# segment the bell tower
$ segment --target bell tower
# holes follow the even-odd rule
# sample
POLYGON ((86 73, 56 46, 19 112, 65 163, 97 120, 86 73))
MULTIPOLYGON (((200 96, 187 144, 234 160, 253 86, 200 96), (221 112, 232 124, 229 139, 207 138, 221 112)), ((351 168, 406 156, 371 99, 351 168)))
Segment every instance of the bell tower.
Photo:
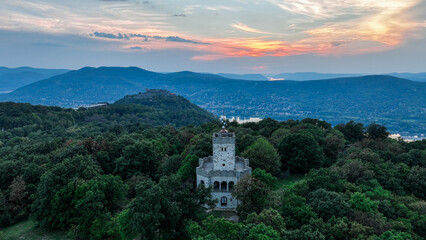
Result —
POLYGON ((213 170, 226 170, 231 171, 235 169, 235 134, 227 131, 223 129, 218 133, 213 133, 213 170))
POLYGON ((213 133, 213 170, 221 170, 230 171, 235 170, 235 134, 227 131, 225 128, 226 123, 224 117, 222 119, 223 125, 221 130, 217 133, 213 133))
POLYGON ((204 157, 199 159, 199 167, 196 168, 197 180, 197 186, 203 185, 212 188, 212 199, 217 200, 216 207, 218 209, 236 209, 238 205, 238 200, 232 194, 233 187, 243 176, 251 174, 252 169, 249 165, 249 160, 235 155, 235 148, 236 138, 235 133, 227 131, 225 127, 225 117, 222 117, 223 125, 222 129, 219 132, 213 133, 212 139, 213 143, 213 156, 204 157))

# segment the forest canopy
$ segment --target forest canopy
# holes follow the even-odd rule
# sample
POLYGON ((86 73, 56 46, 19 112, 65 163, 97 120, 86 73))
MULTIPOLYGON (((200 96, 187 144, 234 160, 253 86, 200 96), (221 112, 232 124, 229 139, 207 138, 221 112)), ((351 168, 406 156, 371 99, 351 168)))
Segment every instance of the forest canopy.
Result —
MULTIPOLYGON (((170 103, 149 105, 143 104, 136 98, 102 108, 73 110, 54 107, 34 106, 28 104, 0 103, 0 179, 0 229, 27 219, 35 220, 39 228, 63 230, 74 239, 286 239, 366 239, 370 240, 393 239, 423 239, 426 234, 426 140, 409 143, 388 138, 386 127, 372 123, 367 126, 352 121, 332 127, 329 123, 315 119, 291 120, 279 122, 269 118, 257 123, 240 124, 228 121, 228 130, 236 133, 237 154, 251 159, 253 174, 240 180, 232 192, 241 202, 237 209, 240 222, 234 222, 205 211, 205 207, 213 204, 210 199, 210 189, 195 186, 195 169, 199 158, 211 155, 211 134, 220 130, 220 123, 212 116, 195 108, 170 107, 170 103)), ((177 106, 187 103, 181 99, 177 106)))

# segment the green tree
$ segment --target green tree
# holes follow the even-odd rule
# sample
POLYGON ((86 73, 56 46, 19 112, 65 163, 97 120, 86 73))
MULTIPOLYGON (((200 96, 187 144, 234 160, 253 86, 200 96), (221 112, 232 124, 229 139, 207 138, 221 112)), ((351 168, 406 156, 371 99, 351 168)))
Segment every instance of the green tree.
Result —
POLYGON ((256 140, 257 139, 261 137, 257 135, 253 135, 253 132, 249 132, 251 133, 241 134, 243 135, 238 135, 238 133, 235 134, 237 135, 236 142, 237 153, 240 152, 244 152, 247 148, 249 146, 253 144, 256 140))
POLYGON ((316 140, 309 134, 295 133, 297 134, 292 134, 284 138, 280 145, 278 150, 281 157, 282 166, 287 166, 291 172, 300 173, 304 173, 308 172, 312 168, 317 168, 321 167, 324 161, 324 154, 322 149, 316 140))
POLYGON ((354 160, 349 160, 341 167, 336 169, 340 176, 350 182, 358 184, 369 180, 373 178, 374 176, 374 172, 368 169, 367 165, 362 162, 362 161, 356 159, 354 160))
POLYGON ((181 176, 183 180, 187 180, 190 179, 195 180, 196 178, 196 167, 198 167, 198 157, 194 155, 190 154, 186 156, 182 163, 182 165, 179 169, 177 173, 177 174, 181 176))
POLYGON ((301 121, 303 123, 308 123, 314 125, 315 125, 324 129, 329 129, 331 128, 331 124, 324 121, 319 120, 319 119, 306 118, 301 121))
POLYGON ((30 205, 29 196, 28 192, 26 188, 26 182, 20 176, 15 178, 9 188, 10 189, 9 198, 9 210, 16 220, 22 220, 28 217, 29 213, 29 209, 30 205))
POLYGON ((259 168, 263 169, 272 174, 276 176, 280 173, 280 158, 276 150, 265 138, 259 138, 243 152, 242 156, 250 160, 250 165, 254 168, 259 168))
POLYGON ((278 188, 278 181, 276 177, 272 176, 273 175, 269 173, 262 169, 258 168, 257 168, 252 171, 252 175, 253 177, 258 179, 272 190, 274 190, 278 188))
POLYGON ((248 236, 245 238, 248 240, 261 240, 259 239, 266 240, 280 240, 281 238, 279 232, 270 226, 266 226, 266 225, 262 223, 252 226, 248 226, 251 227, 249 231, 248 232, 248 236))
POLYGON ((185 148, 185 150, 183 154, 184 156, 189 154, 203 157, 211 155, 212 151, 212 136, 209 134, 205 133, 201 133, 201 134, 196 135, 192 138, 191 138, 190 142, 185 148))
POLYGON ((276 148, 278 148, 280 143, 281 143, 282 139, 289 135, 291 133, 289 129, 282 127, 272 133, 271 137, 269 139, 271 143, 276 148))
POLYGON ((366 129, 366 133, 369 139, 377 140, 381 139, 382 140, 387 138, 389 134, 386 127, 385 126, 374 123, 371 123, 366 129))
POLYGON ((330 130, 332 131, 328 132, 324 140, 324 153, 326 157, 328 160, 326 166, 330 166, 337 158, 337 155, 344 150, 345 141, 344 136, 342 133, 336 130, 330 130))
POLYGON ((203 225, 207 234, 213 234, 219 239, 241 239, 242 232, 243 228, 243 225, 238 223, 233 223, 223 218, 218 218, 211 216, 210 216, 203 220, 203 225))
POLYGON ((11 216, 9 212, 8 211, 7 206, 7 202, 5 197, 2 191, 0 189, 0 225, 1 227, 9 225, 11 222, 11 216))
POLYGON ((364 125, 361 123, 356 123, 352 120, 345 124, 340 124, 335 126, 335 129, 339 130, 344 136, 347 141, 349 141, 349 143, 354 143, 362 140, 364 136, 364 125))
POLYGON ((237 211, 239 215, 244 220, 248 214, 252 212, 260 213, 263 208, 264 208, 267 197, 269 191, 265 184, 258 179, 248 175, 246 175, 238 181, 233 190, 232 195, 240 201, 237 207, 237 211))
POLYGON ((158 175, 163 176, 177 173, 182 164, 182 160, 180 155, 176 154, 169 157, 165 157, 161 162, 158 171, 158 175))
POLYGON ((267 226, 270 226, 277 231, 277 232, 282 233, 286 230, 285 225, 284 219, 277 210, 269 208, 270 209, 264 209, 260 214, 254 213, 249 214, 246 219, 244 223, 247 224, 263 224, 267 226))
POLYGON ((291 190, 282 190, 281 203, 279 209, 281 216, 285 216, 284 219, 286 226, 291 229, 299 228, 301 226, 308 223, 311 218, 316 218, 317 214, 313 210, 311 206, 306 203, 306 199, 304 197, 297 195, 291 190))
POLYGON ((132 176, 136 174, 146 174, 154 178, 159 164, 163 156, 163 150, 160 142, 153 140, 143 140, 136 142, 132 145, 125 147, 123 152, 123 156, 116 160, 116 166, 115 173, 119 175, 124 179, 130 178, 132 176))
POLYGON ((403 240, 412 239, 412 235, 409 233, 403 232, 399 232, 395 230, 390 230, 392 231, 387 231, 385 232, 381 235, 379 237, 375 236, 368 238, 368 240, 403 240))
POLYGON ((320 188, 326 189, 326 190, 338 192, 342 190, 342 180, 335 168, 321 168, 319 169, 312 169, 309 173, 306 178, 307 183, 311 191, 313 191, 320 188))
POLYGON ((407 184, 407 188, 416 196, 420 198, 425 199, 426 195, 426 168, 424 168, 417 166, 413 166, 415 167, 412 167, 407 177, 408 182, 407 184))
POLYGON ((18 163, 14 161, 4 160, 5 161, 0 161, 0 189, 6 190, 6 189, 11 183, 16 175, 17 175, 18 163))
POLYGON ((136 188, 136 199, 131 203, 129 214, 131 232, 135 232, 140 233, 143 239, 163 238, 168 239, 173 239, 185 237, 185 225, 188 220, 199 220, 204 211, 203 206, 206 204, 211 205, 210 194, 210 189, 202 187, 193 190, 192 186, 184 183, 179 175, 169 175, 161 178, 158 184, 148 179, 141 182, 136 188))
POLYGON ((318 214, 325 219, 328 219, 333 216, 340 217, 345 216, 349 211, 349 206, 344 197, 340 194, 335 192, 325 190, 321 188, 311 193, 308 195, 309 203, 318 214))
POLYGON ((311 225, 307 224, 305 225, 303 225, 300 229, 296 229, 291 231, 288 231, 285 237, 285 239, 294 240, 324 240, 326 239, 324 235, 318 229, 314 229, 311 225))
POLYGON ((130 208, 127 208, 119 214, 118 214, 117 218, 118 230, 118 234, 120 235, 121 239, 134 239, 132 238, 135 234, 132 228, 131 223, 131 219, 130 208))
MULTIPOLYGON (((93 179, 100 176, 101 170, 99 166, 90 158, 81 156, 77 156, 75 157, 66 159, 62 162, 56 165, 51 169, 42 175, 35 195, 35 199, 31 207, 33 213, 33 217, 38 221, 41 226, 52 227, 63 227, 62 221, 58 215, 57 209, 53 207, 52 203, 57 193, 71 182, 75 182, 76 179, 87 180, 93 179)), ((67 187, 71 189, 71 186, 67 187)))
POLYGON ((371 200, 369 197, 365 196, 365 194, 358 192, 356 192, 352 194, 350 200, 348 201, 351 206, 353 209, 365 212, 370 212, 374 213, 378 211, 379 203, 378 201, 371 200))
POLYGON ((103 175, 101 177, 87 181, 79 180, 69 182, 66 186, 56 193, 52 202, 52 207, 56 213, 55 217, 58 227, 65 229, 73 226, 74 235, 80 238, 87 238, 91 236, 92 239, 100 239, 104 234, 108 235, 113 233, 99 227, 99 222, 107 223, 111 221, 111 214, 120 209, 120 205, 124 199, 125 194, 127 191, 127 186, 123 184, 122 180, 119 176, 103 175))
POLYGON ((301 123, 291 128, 291 132, 294 134, 295 133, 304 134, 308 134, 312 136, 318 143, 322 148, 324 144, 325 131, 324 129, 314 124, 306 123, 301 123))

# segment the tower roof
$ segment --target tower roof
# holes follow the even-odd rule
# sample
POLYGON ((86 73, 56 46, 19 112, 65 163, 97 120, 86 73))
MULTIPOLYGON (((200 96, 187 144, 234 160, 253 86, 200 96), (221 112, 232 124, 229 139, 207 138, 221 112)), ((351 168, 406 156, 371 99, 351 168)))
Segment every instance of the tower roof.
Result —
POLYGON ((213 133, 213 138, 219 138, 217 137, 224 138, 233 138, 231 137, 235 138, 235 133, 232 132, 228 132, 226 129, 225 131, 221 130, 220 132, 213 133))

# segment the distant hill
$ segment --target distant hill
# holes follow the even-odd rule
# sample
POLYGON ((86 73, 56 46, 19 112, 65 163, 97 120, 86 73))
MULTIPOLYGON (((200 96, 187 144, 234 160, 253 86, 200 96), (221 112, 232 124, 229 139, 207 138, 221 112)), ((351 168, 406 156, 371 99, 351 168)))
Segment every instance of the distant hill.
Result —
POLYGON ((198 125, 216 120, 214 115, 181 97, 164 90, 149 90, 145 93, 140 93, 136 95, 129 95, 117 101, 116 103, 105 106, 93 108, 81 108, 77 110, 66 108, 43 106, 24 103, 0 102, 0 128, 6 129, 10 129, 18 127, 39 125, 41 129, 50 129, 55 127, 68 127, 77 124, 88 124, 92 123, 109 125, 118 124, 123 125, 136 123, 152 125, 173 125, 177 127, 191 125, 198 125))
POLYGON ((362 74, 345 74, 327 73, 307 72, 296 72, 294 73, 284 73, 278 74, 273 77, 275 79, 290 80, 297 81, 318 80, 347 77, 355 77, 362 76, 362 74))
POLYGON ((166 90, 158 89, 147 89, 146 92, 133 95, 128 95, 121 99, 118 100, 113 104, 116 105, 137 104, 152 107, 154 107, 158 109, 178 111, 198 111, 206 113, 207 116, 212 116, 212 114, 205 110, 192 103, 183 97, 170 92, 166 90))
POLYGON ((70 71, 65 69, 43 69, 33 68, 27 67, 13 68, 0 67, 0 92, 8 91, 12 91, 18 88, 32 83, 44 79, 49 78, 56 75, 64 73, 70 71))
POLYGON ((222 73, 218 73, 217 75, 228 78, 233 79, 249 80, 254 81, 268 81, 269 79, 263 75, 261 74, 238 74, 222 73))
POLYGON ((389 75, 402 78, 408 79, 413 81, 426 82, 426 72, 421 72, 423 73, 390 73, 389 75))
POLYGON ((180 95, 188 99, 194 103, 216 114, 221 114, 223 108, 228 116, 253 117, 270 117, 281 120, 309 117, 323 119, 335 124, 352 120, 367 123, 376 121, 387 126, 389 130, 394 131, 412 133, 426 133, 426 83, 416 82, 390 76, 375 75, 371 76, 340 78, 327 80, 313 81, 249 81, 230 79, 210 74, 202 74, 190 72, 183 72, 164 74, 147 71, 136 67, 124 68, 102 68, 85 68, 60 75, 22 87, 9 94, 0 95, 0 100, 5 101, 28 102, 35 104, 75 107, 79 105, 102 101, 113 102, 119 99, 124 95, 142 92, 147 88, 164 89, 180 95))
MULTIPOLYGON (((293 73, 283 73, 273 76, 274 79, 289 80, 298 81, 317 80, 321 80, 337 78, 350 77, 354 77, 365 76, 365 74, 346 74, 328 73, 306 72, 297 72, 293 73)), ((387 75, 410 80, 422 82, 426 82, 426 72, 421 73, 387 73, 382 75, 387 75)))

